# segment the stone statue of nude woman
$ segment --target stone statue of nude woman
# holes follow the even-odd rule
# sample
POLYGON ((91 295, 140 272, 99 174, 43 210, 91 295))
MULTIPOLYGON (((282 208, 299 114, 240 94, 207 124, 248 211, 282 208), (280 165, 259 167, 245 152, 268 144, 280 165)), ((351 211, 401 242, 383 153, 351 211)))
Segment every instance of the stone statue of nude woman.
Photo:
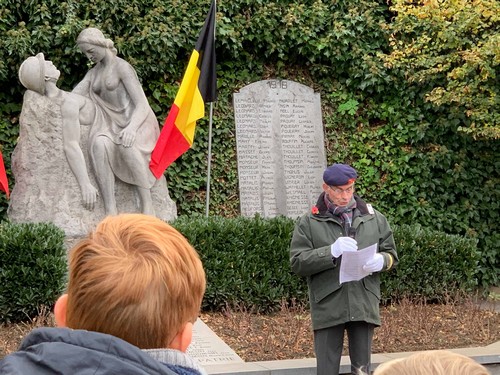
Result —
POLYGON ((96 179, 103 201, 106 214, 112 215, 117 213, 116 201, 114 193, 115 177, 135 187, 138 194, 142 213, 154 215, 151 190, 157 180, 149 168, 150 156, 159 135, 159 124, 150 106, 134 69, 129 63, 118 57, 112 41, 104 37, 103 33, 95 28, 86 28, 78 36, 77 43, 82 52, 95 64, 72 92, 89 98, 96 105, 96 118, 89 133, 89 156, 96 175, 96 179))

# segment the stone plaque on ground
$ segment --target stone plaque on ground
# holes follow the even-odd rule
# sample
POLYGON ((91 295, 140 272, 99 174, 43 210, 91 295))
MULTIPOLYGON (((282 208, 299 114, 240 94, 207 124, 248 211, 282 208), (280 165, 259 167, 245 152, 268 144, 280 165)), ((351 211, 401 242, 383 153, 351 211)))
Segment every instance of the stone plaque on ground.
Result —
POLYGON ((236 353, 202 321, 199 318, 194 324, 192 344, 188 347, 187 354, 196 359, 202 366, 219 364, 240 363, 244 362, 236 353))
POLYGON ((326 165, 320 95, 306 85, 287 80, 266 80, 256 82, 242 88, 239 92, 234 94, 234 103, 241 216, 253 216, 257 213, 265 217, 274 217, 280 215, 295 218, 308 212, 322 190, 322 175, 326 165))

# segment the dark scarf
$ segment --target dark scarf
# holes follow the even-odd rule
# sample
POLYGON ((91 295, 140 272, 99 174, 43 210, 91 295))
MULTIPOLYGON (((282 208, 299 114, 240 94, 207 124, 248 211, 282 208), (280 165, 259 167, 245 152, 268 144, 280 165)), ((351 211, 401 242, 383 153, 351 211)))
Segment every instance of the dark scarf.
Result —
POLYGON ((345 235, 349 235, 349 229, 351 228, 353 213, 354 209, 358 206, 357 205, 355 200, 353 196, 347 206, 339 206, 330 201, 327 194, 324 194, 324 200, 328 210, 331 214, 340 218, 345 232, 345 235))

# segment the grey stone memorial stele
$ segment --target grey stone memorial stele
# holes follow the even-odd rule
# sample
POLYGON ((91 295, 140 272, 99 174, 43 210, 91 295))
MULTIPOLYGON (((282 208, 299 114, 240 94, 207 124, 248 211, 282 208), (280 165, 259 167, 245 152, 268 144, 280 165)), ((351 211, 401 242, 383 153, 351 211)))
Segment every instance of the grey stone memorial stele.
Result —
POLYGON ((240 204, 241 216, 251 216, 258 214, 265 217, 285 216, 295 218, 304 214, 315 204, 318 196, 321 192, 322 175, 326 165, 320 95, 308 86, 289 80, 264 80, 247 85, 233 95, 235 117, 240 204))

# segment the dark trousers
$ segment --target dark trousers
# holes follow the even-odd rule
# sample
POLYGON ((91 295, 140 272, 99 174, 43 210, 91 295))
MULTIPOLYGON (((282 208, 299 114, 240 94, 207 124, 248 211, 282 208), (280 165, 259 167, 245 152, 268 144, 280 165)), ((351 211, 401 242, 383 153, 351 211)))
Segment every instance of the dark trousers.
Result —
POLYGON ((342 354, 344 337, 344 331, 347 331, 348 341, 349 355, 351 363, 351 374, 358 374, 358 370, 362 370, 366 373, 370 374, 371 348, 374 330, 374 325, 364 322, 349 322, 347 323, 314 331, 314 345, 317 362, 317 375, 338 375, 340 370, 340 362, 342 354))

